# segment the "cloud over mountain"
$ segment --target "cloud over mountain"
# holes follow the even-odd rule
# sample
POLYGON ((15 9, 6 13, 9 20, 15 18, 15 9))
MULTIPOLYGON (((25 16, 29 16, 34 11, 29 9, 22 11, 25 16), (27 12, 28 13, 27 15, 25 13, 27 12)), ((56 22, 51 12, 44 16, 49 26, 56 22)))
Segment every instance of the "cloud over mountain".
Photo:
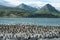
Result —
POLYGON ((16 6, 20 4, 20 1, 18 0, 1 0, 0 3, 5 5, 16 6))
POLYGON ((55 7, 57 9, 59 9, 60 7, 60 0, 54 1, 56 0, 0 0, 0 4, 6 5, 9 6, 17 6, 21 4, 22 3, 27 4, 34 7, 41 7, 48 3, 55 7))

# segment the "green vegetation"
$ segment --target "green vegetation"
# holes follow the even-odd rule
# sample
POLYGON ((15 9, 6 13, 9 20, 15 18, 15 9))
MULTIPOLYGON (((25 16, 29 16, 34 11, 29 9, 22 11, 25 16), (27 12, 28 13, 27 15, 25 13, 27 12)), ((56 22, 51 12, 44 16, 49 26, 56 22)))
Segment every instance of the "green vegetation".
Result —
POLYGON ((0 17, 26 17, 32 13, 24 10, 25 9, 21 9, 16 11, 10 10, 8 10, 0 11, 0 17))

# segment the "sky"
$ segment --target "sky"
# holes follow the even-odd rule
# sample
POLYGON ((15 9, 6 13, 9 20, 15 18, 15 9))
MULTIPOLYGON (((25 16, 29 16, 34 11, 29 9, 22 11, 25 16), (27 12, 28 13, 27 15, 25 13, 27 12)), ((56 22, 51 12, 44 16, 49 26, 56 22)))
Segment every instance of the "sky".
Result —
POLYGON ((56 8, 59 9, 60 7, 60 0, 0 0, 0 4, 9 5, 17 6, 18 5, 22 3, 24 3, 28 5, 30 5, 33 6, 31 5, 40 7, 44 6, 44 5, 49 3, 50 4, 56 8))

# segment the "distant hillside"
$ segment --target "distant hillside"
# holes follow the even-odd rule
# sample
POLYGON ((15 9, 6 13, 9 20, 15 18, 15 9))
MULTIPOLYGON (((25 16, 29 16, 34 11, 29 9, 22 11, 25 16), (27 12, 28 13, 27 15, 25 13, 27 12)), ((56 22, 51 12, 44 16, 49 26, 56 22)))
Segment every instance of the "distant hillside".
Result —
POLYGON ((26 17, 32 13, 28 11, 21 8, 13 7, 8 7, 0 5, 0 17, 26 17))
POLYGON ((37 10, 37 9, 32 7, 25 4, 20 4, 19 6, 15 7, 9 7, 1 5, 0 6, 0 17, 19 17, 19 18, 23 17, 27 17, 30 18, 28 17, 33 18, 37 18, 35 17, 42 18, 60 18, 60 12, 55 9, 54 7, 49 4, 47 4, 44 6, 39 10, 37 10))
POLYGON ((2 5, 0 5, 0 11, 11 10, 12 11, 13 10, 17 10, 15 11, 19 10, 19 8, 13 7, 9 7, 2 5))

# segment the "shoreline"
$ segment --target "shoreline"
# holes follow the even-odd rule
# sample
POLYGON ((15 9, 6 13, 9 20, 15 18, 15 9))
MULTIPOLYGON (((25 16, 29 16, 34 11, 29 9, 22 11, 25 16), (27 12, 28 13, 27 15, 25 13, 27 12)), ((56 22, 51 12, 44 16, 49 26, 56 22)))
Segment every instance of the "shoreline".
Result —
POLYGON ((4 24, 1 23, 0 25, 30 25, 41 26, 52 26, 50 27, 54 26, 52 27, 56 26, 54 27, 60 26, 60 25, 39 25, 41 24, 37 25, 39 24, 27 23, 24 22, 20 23, 14 23, 16 24, 12 23, 4 24))

